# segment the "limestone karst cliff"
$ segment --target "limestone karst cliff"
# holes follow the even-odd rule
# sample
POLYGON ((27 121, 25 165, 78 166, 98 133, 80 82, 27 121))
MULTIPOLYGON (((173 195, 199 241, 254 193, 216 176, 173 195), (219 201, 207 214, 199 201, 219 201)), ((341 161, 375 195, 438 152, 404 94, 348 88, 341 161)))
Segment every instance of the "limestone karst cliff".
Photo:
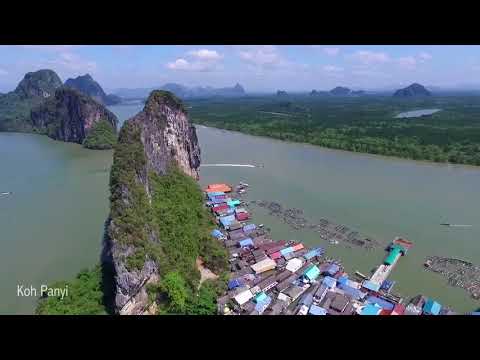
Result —
POLYGON ((161 241, 158 225, 153 219, 152 200, 154 193, 152 177, 165 175, 173 166, 197 180, 200 163, 200 151, 195 129, 191 124, 180 100, 167 91, 152 91, 142 111, 124 123, 120 132, 110 176, 111 208, 106 240, 103 249, 102 260, 112 263, 115 270, 115 310, 121 314, 144 314, 148 299, 146 284, 159 281, 159 264, 158 257, 162 256, 161 241))
POLYGON ((56 90, 54 95, 38 106, 31 111, 31 119, 33 127, 38 131, 45 134, 54 139, 68 142, 72 142, 82 144, 84 140, 92 129, 94 125, 101 121, 107 121, 115 132, 118 121, 115 115, 93 99, 72 89, 63 87, 56 90))

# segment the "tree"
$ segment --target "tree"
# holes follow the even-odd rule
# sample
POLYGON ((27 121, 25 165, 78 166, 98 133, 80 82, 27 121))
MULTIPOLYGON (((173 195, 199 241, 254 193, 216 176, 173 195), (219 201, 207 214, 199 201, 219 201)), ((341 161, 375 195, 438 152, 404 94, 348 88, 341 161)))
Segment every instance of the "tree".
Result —
POLYGON ((166 296, 168 300, 169 311, 173 313, 184 313, 186 309, 187 301, 189 296, 187 288, 187 284, 179 272, 174 271, 166 274, 162 280, 160 286, 161 290, 166 296))

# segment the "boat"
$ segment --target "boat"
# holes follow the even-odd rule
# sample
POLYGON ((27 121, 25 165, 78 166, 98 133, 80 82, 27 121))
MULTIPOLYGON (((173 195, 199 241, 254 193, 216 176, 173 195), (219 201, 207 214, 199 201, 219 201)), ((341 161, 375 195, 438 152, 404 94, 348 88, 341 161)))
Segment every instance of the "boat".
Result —
POLYGON ((11 192, 3 192, 1 193, 0 194, 0 195, 5 196, 10 195, 13 193, 11 192))
POLYGON ((470 227, 473 225, 467 224, 455 224, 445 223, 441 223, 440 225, 452 227, 470 227))
POLYGON ((239 185, 246 187, 249 187, 249 184, 244 182, 240 182, 239 185))

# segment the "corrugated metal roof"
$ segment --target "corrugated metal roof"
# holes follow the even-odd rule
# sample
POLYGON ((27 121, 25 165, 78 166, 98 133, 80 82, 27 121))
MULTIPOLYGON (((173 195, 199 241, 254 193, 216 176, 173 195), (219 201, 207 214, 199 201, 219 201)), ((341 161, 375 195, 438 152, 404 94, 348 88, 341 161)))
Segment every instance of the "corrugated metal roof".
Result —
POLYGON ((367 304, 362 310, 360 314, 361 315, 378 315, 382 309, 381 307, 376 304, 367 304))
POLYGON ((247 238, 245 239, 244 239, 240 241, 239 242, 239 246, 242 247, 253 246, 253 240, 251 238, 247 238))
POLYGON ((336 285, 337 280, 329 276, 327 276, 323 279, 322 283, 328 287, 330 288, 334 288, 336 285))
POLYGON ((442 306, 437 302, 431 299, 428 299, 423 308, 424 313, 431 315, 437 315, 440 313, 442 306))
POLYGON ((304 276, 308 278, 310 281, 314 280, 320 275, 320 271, 316 265, 312 265, 304 272, 304 276))
POLYGON ((384 299, 374 296, 369 296, 366 300, 367 302, 378 305, 384 309, 389 310, 393 310, 394 306, 395 305, 391 303, 384 299))
POLYGON ((323 308, 314 304, 310 306, 309 313, 309 314, 314 315, 327 315, 327 310, 326 310, 323 308))

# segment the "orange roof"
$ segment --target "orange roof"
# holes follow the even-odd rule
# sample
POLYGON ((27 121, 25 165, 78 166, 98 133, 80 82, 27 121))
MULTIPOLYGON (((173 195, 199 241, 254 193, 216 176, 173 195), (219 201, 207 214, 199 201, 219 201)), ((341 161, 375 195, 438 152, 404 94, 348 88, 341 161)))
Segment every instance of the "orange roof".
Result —
POLYGON ((230 186, 226 184, 209 184, 207 188, 204 190, 207 192, 231 192, 232 190, 230 186))
POLYGON ((298 244, 292 247, 294 251, 302 250, 304 247, 305 246, 301 243, 298 244))

